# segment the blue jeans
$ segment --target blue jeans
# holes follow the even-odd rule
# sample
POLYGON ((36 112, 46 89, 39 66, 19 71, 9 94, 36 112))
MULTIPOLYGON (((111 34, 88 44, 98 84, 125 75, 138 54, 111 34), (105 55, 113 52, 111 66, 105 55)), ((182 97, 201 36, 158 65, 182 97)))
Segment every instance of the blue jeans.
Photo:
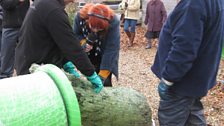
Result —
POLYGON ((124 31, 126 32, 130 32, 134 33, 135 31, 136 26, 137 22, 137 20, 131 19, 125 19, 124 24, 124 31), (130 31, 129 29, 130 26, 130 31))
POLYGON ((3 28, 2 32, 2 36, 1 51, 1 64, 0 75, 0 79, 7 78, 7 77, 11 77, 13 75, 14 67, 15 51, 16 44, 18 40, 18 36, 19 28, 3 28))
POLYGON ((158 113, 159 120, 160 126, 207 126, 206 123, 205 116, 204 118, 203 106, 200 100, 202 98, 195 98, 178 96, 175 94, 172 93, 168 95, 172 96, 170 97, 171 98, 166 100, 160 99, 160 103, 158 113))

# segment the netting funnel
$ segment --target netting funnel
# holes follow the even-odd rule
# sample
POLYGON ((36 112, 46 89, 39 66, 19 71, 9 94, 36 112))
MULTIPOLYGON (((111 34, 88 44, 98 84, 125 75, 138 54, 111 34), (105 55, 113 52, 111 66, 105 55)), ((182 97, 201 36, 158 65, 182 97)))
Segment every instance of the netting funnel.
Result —
POLYGON ((9 78, 0 80, 0 126, 81 126, 81 121, 80 112, 77 99, 74 91, 69 80, 68 80, 66 76, 60 69, 53 65, 48 64, 38 68, 33 74, 26 75, 9 78))

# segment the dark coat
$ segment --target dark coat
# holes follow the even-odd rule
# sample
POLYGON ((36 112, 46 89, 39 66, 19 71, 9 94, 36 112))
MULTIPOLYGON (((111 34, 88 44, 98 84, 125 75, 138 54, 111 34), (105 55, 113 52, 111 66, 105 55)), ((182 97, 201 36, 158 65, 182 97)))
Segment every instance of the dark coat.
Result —
POLYGON ((2 6, 3 10, 3 27, 6 28, 20 28, 23 22, 23 20, 30 5, 30 4, 29 0, 25 0, 24 2, 19 2, 19 0, 1 0, 0 5, 2 6))
POLYGON ((164 78, 169 81, 174 82, 174 84, 170 89, 177 94, 182 96, 201 97, 206 95, 209 89, 211 89, 216 83, 216 77, 219 66, 221 55, 222 46, 224 31, 224 0, 181 0, 177 5, 173 11, 169 16, 160 34, 158 50, 155 59, 155 61, 152 67, 152 71, 160 78, 164 78))
POLYGON ((2 31, 2 27, 3 15, 3 10, 1 5, 0 8, 0 31, 2 31))
POLYGON ((58 66, 58 67, 62 67, 65 59, 73 62, 79 71, 80 70, 84 75, 88 76, 92 75, 94 71, 94 67, 89 60, 86 54, 82 49, 77 38, 76 37, 69 23, 68 17, 64 9, 64 0, 35 0, 34 2, 28 11, 25 19, 20 31, 19 42, 16 48, 15 63, 15 67, 18 75, 30 73, 28 70, 32 63, 45 64, 54 64, 58 66))
POLYGON ((167 17, 167 13, 165 8, 163 2, 159 0, 153 1, 150 0, 147 5, 146 12, 146 14, 144 24, 147 25, 147 30, 150 31, 160 31, 163 25, 166 20, 167 17))
MULTIPOLYGON (((118 76, 118 64, 120 45, 120 24, 119 20, 115 15, 114 18, 110 21, 110 25, 107 31, 100 40, 102 43, 102 45, 100 49, 102 50, 102 55, 100 61, 100 70, 108 70, 113 73, 117 78, 118 76)), ((74 27, 74 31, 75 33, 78 37, 81 42, 81 39, 86 38, 83 36, 85 36, 82 31, 82 26, 81 28, 80 21, 82 20, 79 15, 79 13, 75 16, 74 27)), ((96 52, 92 51, 89 56, 91 61, 95 60, 93 58, 95 57, 91 57, 91 53, 93 54, 96 52)))

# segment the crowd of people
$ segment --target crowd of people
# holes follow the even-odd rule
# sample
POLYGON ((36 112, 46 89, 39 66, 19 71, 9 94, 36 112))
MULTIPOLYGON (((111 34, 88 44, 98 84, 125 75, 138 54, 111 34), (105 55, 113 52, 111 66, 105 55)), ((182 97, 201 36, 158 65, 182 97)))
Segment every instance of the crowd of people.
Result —
MULTIPOLYGON (((120 20, 115 14, 113 10, 106 5, 100 4, 87 3, 78 13, 74 15, 74 25, 72 28, 65 10, 65 6, 75 0, 36 0, 32 1, 28 0, 0 0, 0 22, 2 26, 0 30, 2 34, 0 46, 0 79, 12 77, 15 68, 17 76, 30 73, 29 68, 33 63, 42 64, 53 64, 76 77, 80 77, 79 71, 94 85, 96 94, 100 92, 104 86, 112 87, 112 74, 118 79, 118 66, 120 46, 120 20)), ((158 113, 159 122, 161 126, 206 126, 206 120, 203 111, 203 106, 200 100, 207 94, 208 90, 215 86, 217 73, 221 57, 223 43, 224 27, 224 0, 180 0, 168 17, 164 4, 161 0, 150 0, 147 4, 144 24, 148 26, 145 35, 148 41, 145 49, 150 49, 151 45, 152 39, 158 38, 158 47, 154 62, 151 68, 152 72, 161 80, 158 86, 158 91, 160 98, 158 113)), ((128 47, 132 47, 134 43, 136 23, 139 18, 140 4, 140 0, 122 0, 119 6, 124 12, 124 30, 128 38, 128 47)))

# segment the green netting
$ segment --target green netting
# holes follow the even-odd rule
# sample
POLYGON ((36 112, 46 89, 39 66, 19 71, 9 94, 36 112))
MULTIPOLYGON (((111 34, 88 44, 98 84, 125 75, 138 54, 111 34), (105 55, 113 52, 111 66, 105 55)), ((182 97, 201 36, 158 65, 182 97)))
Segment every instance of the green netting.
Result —
POLYGON ((55 83, 60 91, 61 95, 63 99, 67 114, 68 124, 70 126, 81 126, 81 118, 79 106, 78 101, 75 94, 72 86, 70 81, 69 81, 67 77, 60 69, 53 65, 49 64, 43 66, 38 68, 37 71, 43 71, 47 73, 55 82, 55 83))
POLYGON ((62 71, 56 67, 52 65, 46 65, 37 70, 40 72, 36 72, 32 74, 0 80, 0 125, 11 126, 68 126, 66 125, 73 126, 80 126, 81 124, 80 114, 77 100, 74 92, 68 80, 62 71))
POLYGON ((3 124, 7 126, 33 126, 37 125, 42 126, 54 126, 58 125, 61 126, 65 126, 67 122, 64 104, 59 91, 53 81, 46 73, 42 72, 38 72, 30 75, 22 76, 6 79, 0 80, 0 119, 3 124))

